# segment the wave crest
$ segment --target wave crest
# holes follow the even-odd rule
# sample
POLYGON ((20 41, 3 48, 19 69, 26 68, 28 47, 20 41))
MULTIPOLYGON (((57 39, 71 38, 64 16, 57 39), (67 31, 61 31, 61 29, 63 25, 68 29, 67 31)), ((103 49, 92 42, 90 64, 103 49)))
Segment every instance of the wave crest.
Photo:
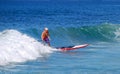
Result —
POLYGON ((61 39, 62 37, 65 38, 67 37, 67 39, 69 39, 73 41, 93 41, 91 42, 96 41, 118 41, 119 38, 120 40, 119 36, 120 38, 120 32, 119 28, 120 30, 120 25, 108 24, 102 24, 100 25, 92 26, 88 26, 74 27, 70 27, 66 28, 62 27, 58 27, 57 29, 52 30, 52 34, 54 34, 54 36, 59 36, 61 39))

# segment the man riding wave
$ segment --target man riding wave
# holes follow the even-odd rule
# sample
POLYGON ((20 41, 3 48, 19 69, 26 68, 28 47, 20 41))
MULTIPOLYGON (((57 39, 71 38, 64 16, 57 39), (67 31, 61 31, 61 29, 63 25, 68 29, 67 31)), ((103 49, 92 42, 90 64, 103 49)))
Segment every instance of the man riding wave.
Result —
POLYGON ((50 37, 49 33, 48 28, 44 28, 44 32, 43 30, 41 37, 42 41, 50 46, 50 37))

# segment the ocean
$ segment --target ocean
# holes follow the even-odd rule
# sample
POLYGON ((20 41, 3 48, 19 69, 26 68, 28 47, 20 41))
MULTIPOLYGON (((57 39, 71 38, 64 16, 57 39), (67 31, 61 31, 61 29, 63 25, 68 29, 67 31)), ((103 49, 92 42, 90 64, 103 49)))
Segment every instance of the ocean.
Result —
POLYGON ((41 1, 37 0, 33 1, 32 0, 28 1, 20 0, 7 0, 5 1, 1 1, 0 4, 0 73, 3 74, 120 74, 120 18, 120 7, 119 2, 109 1, 105 0, 101 1, 90 0, 81 1, 77 0, 73 1, 72 0, 62 1, 41 0, 41 1), (48 27, 51 39, 50 41, 51 43, 51 47, 46 46, 42 45, 41 34, 45 27, 48 27), (85 48, 81 48, 81 49, 64 52, 61 52, 57 49, 54 47, 59 47, 75 45, 79 45, 80 44, 88 44, 90 45, 85 48))

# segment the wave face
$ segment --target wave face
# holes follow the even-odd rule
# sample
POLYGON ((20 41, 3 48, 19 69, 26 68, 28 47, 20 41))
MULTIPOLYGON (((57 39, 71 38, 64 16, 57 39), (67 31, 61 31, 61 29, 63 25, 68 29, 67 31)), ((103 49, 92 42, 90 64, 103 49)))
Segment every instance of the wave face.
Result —
POLYGON ((68 27, 66 28, 62 27, 58 27, 50 32, 57 38, 59 37, 60 40, 60 38, 65 39, 65 38, 70 40, 75 41, 81 42, 81 41, 85 42, 89 42, 104 41, 110 41, 108 42, 115 41, 119 41, 120 39, 120 27, 119 25, 107 24, 103 24, 99 25, 93 26, 88 26, 74 27, 68 27))
POLYGON ((0 57, 0 65, 7 65, 11 63, 17 63, 24 62, 30 60, 34 60, 38 58, 39 57, 45 57, 47 56, 55 50, 56 49, 51 48, 47 46, 44 46, 44 45, 33 38, 16 30, 5 30, 2 32, 0 32, 0 51, 1 49, 0 54, 1 54, 0 57))

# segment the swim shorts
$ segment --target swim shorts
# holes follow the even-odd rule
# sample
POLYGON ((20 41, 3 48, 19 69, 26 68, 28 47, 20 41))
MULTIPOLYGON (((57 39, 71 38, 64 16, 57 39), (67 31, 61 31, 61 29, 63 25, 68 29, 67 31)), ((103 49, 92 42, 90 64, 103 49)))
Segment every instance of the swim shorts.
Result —
POLYGON ((44 39, 45 43, 49 43, 49 39, 47 38, 44 39))

